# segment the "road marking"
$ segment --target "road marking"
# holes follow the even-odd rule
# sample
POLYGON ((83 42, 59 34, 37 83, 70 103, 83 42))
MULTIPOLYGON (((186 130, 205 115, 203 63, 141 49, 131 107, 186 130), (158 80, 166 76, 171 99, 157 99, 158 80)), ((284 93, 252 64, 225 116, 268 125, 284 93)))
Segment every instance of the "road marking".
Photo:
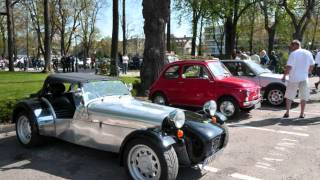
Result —
POLYGON ((260 165, 255 165, 256 167, 266 169, 275 171, 275 169, 273 168, 268 167, 260 165))
POLYGON ((0 169, 9 169, 18 168, 26 165, 31 163, 31 161, 27 160, 21 160, 23 161, 19 161, 5 166, 2 166, 0 169))
POLYGON ((293 148, 293 146, 297 145, 295 143, 291 143, 284 142, 276 144, 279 146, 290 147, 288 148, 293 148))
POLYGON ((245 175, 237 173, 234 173, 230 175, 232 177, 237 179, 246 180, 263 180, 258 178, 257 178, 245 175))
POLYGON ((218 169, 213 167, 207 166, 206 165, 203 169, 210 172, 216 173, 220 170, 218 169))
POLYGON ((294 130, 303 131, 307 131, 307 128, 297 127, 293 127, 294 130))
POLYGON ((271 167, 271 164, 262 162, 257 162, 256 164, 262 165, 265 166, 271 167))
POLYGON ((259 130, 264 131, 277 133, 282 134, 287 134, 299 136, 308 137, 309 135, 310 134, 295 132, 287 131, 277 130, 264 128, 249 126, 238 124, 234 124, 230 125, 227 126, 231 127, 241 127, 249 129, 259 130))
POLYGON ((287 141, 294 142, 298 142, 298 140, 291 139, 285 138, 283 138, 282 141, 287 141))
POLYGON ((284 155, 279 153, 273 152, 269 152, 270 155, 280 156, 284 156, 284 155))
POLYGON ((283 160, 284 159, 280 159, 272 158, 264 157, 263 159, 267 161, 271 161, 282 162, 283 160))
POLYGON ((283 147, 274 147, 274 149, 279 150, 285 152, 289 152, 287 153, 291 152, 285 149, 287 148, 283 147))

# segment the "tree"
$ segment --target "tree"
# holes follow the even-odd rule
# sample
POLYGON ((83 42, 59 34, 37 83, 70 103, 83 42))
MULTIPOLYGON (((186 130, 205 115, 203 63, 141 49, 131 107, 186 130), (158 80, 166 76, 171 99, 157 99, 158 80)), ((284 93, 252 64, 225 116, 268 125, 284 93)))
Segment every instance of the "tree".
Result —
POLYGON ((258 0, 219 0, 218 2, 213 0, 209 0, 210 5, 212 13, 212 14, 216 14, 218 16, 223 19, 225 19, 224 23, 225 35, 225 49, 227 58, 231 58, 233 51, 235 48, 236 43, 237 25, 240 18, 249 7, 255 4, 258 0))
POLYGON ((302 41, 303 37, 303 35, 309 23, 311 18, 311 14, 314 9, 315 5, 316 7, 315 0, 299 0, 293 1, 283 0, 282 5, 291 19, 291 22, 293 26, 295 31, 292 36, 294 40, 295 39, 302 41))
POLYGON ((269 2, 268 0, 264 0, 259 3, 259 4, 261 8, 263 16, 264 16, 264 27, 268 34, 268 53, 270 54, 271 52, 274 48, 275 41, 276 29, 279 23, 280 19, 280 8, 277 2, 269 2))
POLYGON ((170 0, 169 5, 169 12, 167 26, 167 40, 166 38, 167 45, 166 43, 167 49, 165 49, 169 52, 171 52, 171 0, 170 0))
POLYGON ((5 25, 5 16, 0 16, 0 29, 1 43, 2 51, 0 54, 1 57, 5 57, 6 49, 6 37, 5 32, 6 34, 4 23, 5 25))
POLYGON ((12 22, 13 10, 13 5, 11 1, 12 0, 6 0, 6 7, 7 25, 7 32, 8 50, 9 67, 9 71, 14 71, 14 67, 13 62, 14 61, 13 56, 14 52, 13 45, 13 26, 12 22))
POLYGON ((44 47, 44 58, 45 64, 43 72, 50 72, 51 70, 51 32, 50 19, 51 21, 50 13, 49 0, 43 0, 44 8, 44 14, 43 12, 44 20, 44 28, 45 32, 44 47))
POLYGON ((118 76, 117 58, 118 48, 118 43, 119 25, 119 14, 118 9, 119 5, 118 4, 118 0, 113 0, 113 20, 112 35, 112 39, 111 56, 111 64, 110 75, 113 76, 118 76))
POLYGON ((157 79, 162 68, 165 64, 166 38, 165 33, 166 23, 168 22, 169 12, 169 6, 170 0, 152 0, 154 1, 147 0, 143 0, 143 16, 145 20, 144 24, 145 42, 144 57, 143 62, 143 66, 141 70, 141 84, 142 90, 144 94, 156 79, 157 79))
POLYGON ((123 39, 123 54, 127 54, 127 43, 126 28, 127 24, 126 23, 126 0, 122 0, 122 23, 123 39))

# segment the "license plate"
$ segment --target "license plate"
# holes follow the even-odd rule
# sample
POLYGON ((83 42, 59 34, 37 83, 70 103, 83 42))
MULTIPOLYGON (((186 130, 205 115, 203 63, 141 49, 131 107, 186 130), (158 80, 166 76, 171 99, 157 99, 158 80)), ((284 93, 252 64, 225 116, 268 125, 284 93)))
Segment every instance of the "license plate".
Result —
POLYGON ((254 108, 256 109, 261 108, 261 102, 260 102, 256 104, 255 104, 254 108))

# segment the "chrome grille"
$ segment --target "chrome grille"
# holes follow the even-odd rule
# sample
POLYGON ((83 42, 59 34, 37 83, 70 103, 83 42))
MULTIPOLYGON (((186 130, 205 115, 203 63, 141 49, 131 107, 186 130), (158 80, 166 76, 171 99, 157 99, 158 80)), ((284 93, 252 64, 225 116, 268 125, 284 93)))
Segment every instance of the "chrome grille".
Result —
POLYGON ((219 149, 221 142, 220 144, 221 139, 221 135, 220 135, 216 137, 212 140, 212 152, 217 152, 219 149))

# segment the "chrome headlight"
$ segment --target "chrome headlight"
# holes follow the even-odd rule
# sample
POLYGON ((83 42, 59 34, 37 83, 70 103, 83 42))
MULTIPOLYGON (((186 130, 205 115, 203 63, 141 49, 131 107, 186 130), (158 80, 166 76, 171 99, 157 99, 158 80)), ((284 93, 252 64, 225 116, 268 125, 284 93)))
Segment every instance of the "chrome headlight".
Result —
POLYGON ((206 102, 203 107, 203 111, 207 114, 211 116, 214 116, 216 112, 217 108, 217 105, 215 101, 211 100, 207 102, 206 102))
POLYGON ((176 128, 180 128, 184 125, 185 121, 185 115, 184 111, 180 110, 176 110, 172 112, 168 115, 168 119, 174 123, 176 127, 176 128))

